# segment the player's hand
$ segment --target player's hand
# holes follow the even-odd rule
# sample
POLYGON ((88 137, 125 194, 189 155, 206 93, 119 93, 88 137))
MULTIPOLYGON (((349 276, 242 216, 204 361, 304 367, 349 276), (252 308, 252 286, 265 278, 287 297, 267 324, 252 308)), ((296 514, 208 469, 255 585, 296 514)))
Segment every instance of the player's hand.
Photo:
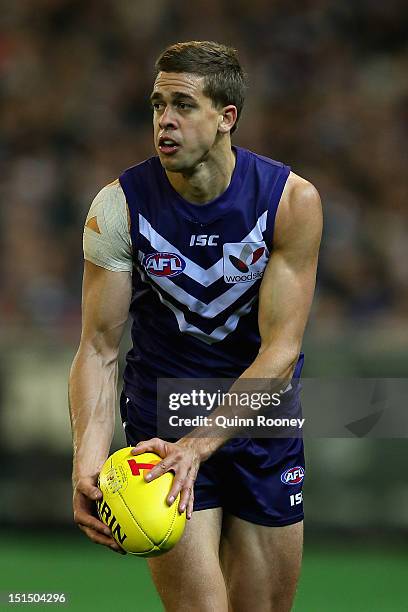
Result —
POLYGON ((96 507, 95 502, 102 497, 102 493, 96 486, 96 478, 89 477, 80 479, 74 484, 73 502, 74 520, 80 529, 94 542, 108 547, 112 550, 121 554, 127 554, 113 538, 110 529, 96 517, 96 507))
POLYGON ((187 520, 191 518, 193 510, 194 496, 194 485, 201 460, 198 450, 193 440, 182 439, 175 443, 166 442, 158 438, 154 438, 149 440, 138 443, 131 451, 132 455, 137 455, 147 452, 153 452, 160 456, 162 460, 144 475, 145 481, 150 482, 167 472, 174 472, 174 477, 173 484, 168 496, 167 501, 169 505, 173 504, 180 492, 180 499, 178 508, 180 513, 186 511, 187 520))

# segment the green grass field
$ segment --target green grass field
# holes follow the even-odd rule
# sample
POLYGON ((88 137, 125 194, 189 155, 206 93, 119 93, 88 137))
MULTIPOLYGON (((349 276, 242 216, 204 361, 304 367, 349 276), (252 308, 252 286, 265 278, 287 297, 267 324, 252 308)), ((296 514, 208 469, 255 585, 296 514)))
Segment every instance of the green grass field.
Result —
MULTIPOLYGON (((0 591, 2 595, 2 609, 27 608, 38 610, 62 608, 78 611, 119 612, 126 609, 135 612, 158 612, 163 610, 150 579, 145 561, 128 556, 123 557, 87 542, 81 534, 59 534, 45 536, 29 534, 25 536, 2 532, 1 537, 0 576, 0 591), (5 600, 5 593, 10 592, 65 592, 69 602, 64 605, 8 605, 5 600)), ((348 552, 344 545, 341 550, 329 547, 317 549, 306 545, 302 578, 294 610, 298 612, 402 612, 408 611, 407 574, 408 566, 407 555, 402 552, 377 552, 352 549, 348 552)), ((258 612, 255 605, 250 612, 258 612)))

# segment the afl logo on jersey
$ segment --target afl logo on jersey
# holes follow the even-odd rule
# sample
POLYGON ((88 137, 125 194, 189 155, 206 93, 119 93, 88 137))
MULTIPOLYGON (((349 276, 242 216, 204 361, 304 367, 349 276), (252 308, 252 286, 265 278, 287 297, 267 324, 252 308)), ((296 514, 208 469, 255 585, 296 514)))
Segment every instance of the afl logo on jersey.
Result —
POLYGON ((143 264, 148 274, 155 276, 166 277, 171 277, 182 273, 186 266, 186 262, 181 257, 174 253, 162 252, 158 252, 145 256, 144 259, 143 264))
POLYGON ((295 485, 299 484, 303 481, 305 472, 304 468, 301 466, 297 466, 288 469, 281 474, 281 483, 289 485, 295 485))

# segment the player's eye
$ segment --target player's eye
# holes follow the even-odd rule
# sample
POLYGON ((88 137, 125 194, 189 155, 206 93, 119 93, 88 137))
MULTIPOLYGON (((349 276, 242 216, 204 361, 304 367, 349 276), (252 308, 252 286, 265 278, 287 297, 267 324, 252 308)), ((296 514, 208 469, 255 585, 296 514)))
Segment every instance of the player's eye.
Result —
POLYGON ((155 102, 153 103, 152 104, 152 109, 156 111, 161 110, 162 106, 163 108, 163 103, 155 102))
POLYGON ((178 102, 178 104, 177 105, 180 110, 184 110, 192 108, 192 105, 185 102, 178 102))

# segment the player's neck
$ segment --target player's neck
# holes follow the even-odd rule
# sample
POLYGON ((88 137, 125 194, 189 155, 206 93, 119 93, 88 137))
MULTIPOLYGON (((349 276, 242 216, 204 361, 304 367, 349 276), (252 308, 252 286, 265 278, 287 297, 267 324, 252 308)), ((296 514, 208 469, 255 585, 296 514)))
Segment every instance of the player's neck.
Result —
POLYGON ((200 163, 191 174, 187 174, 172 172, 166 172, 169 181, 175 190, 186 200, 192 203, 199 204, 204 204, 213 200, 223 193, 229 186, 236 162, 236 156, 229 143, 227 150, 219 150, 211 153, 206 160, 200 163))

